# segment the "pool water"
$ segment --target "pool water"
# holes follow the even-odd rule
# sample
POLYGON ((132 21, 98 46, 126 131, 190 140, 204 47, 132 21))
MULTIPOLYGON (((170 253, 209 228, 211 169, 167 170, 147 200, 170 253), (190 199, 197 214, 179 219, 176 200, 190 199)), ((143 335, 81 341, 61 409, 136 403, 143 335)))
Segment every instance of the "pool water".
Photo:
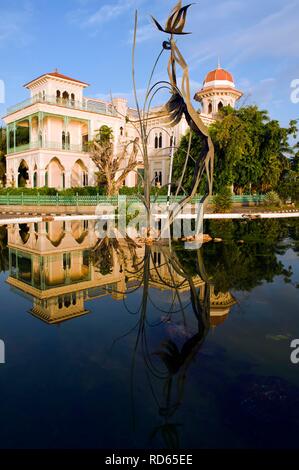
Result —
POLYGON ((291 362, 291 342, 299 336, 299 222, 294 219, 210 223, 204 229, 214 237, 221 237, 223 241, 206 243, 200 250, 188 250, 179 242, 145 246, 128 239, 98 239, 94 221, 73 221, 32 224, 13 224, 0 228, 0 338, 5 343, 5 364, 0 364, 0 448, 251 448, 298 447, 299 415, 299 365, 291 362))

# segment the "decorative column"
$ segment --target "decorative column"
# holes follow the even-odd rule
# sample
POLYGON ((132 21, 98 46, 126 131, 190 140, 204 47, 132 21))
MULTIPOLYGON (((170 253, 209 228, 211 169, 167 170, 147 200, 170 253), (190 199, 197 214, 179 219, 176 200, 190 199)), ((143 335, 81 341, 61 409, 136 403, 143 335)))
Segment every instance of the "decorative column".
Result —
POLYGON ((90 119, 88 122, 88 141, 91 141, 92 139, 91 123, 90 119))
POLYGON ((29 119, 29 148, 31 148, 32 140, 32 117, 30 114, 29 119))
POLYGON ((68 137, 68 130, 69 118, 66 116, 64 116, 64 124, 63 128, 64 126, 65 138, 65 149, 69 149, 70 143, 68 137))
POLYGON ((38 172, 38 187, 45 187, 45 174, 46 170, 44 169, 39 169, 38 172))
POLYGON ((10 124, 8 124, 6 130, 6 142, 7 154, 9 154, 10 146, 10 124))
POLYGON ((40 148, 44 148, 43 137, 43 128, 44 114, 43 112, 39 112, 38 115, 38 145, 40 148))
POLYGON ((14 140, 14 154, 16 151, 16 122, 13 123, 14 140))
POLYGON ((29 184, 27 183, 29 188, 33 188, 34 186, 34 180, 33 182, 34 176, 34 163, 32 162, 30 162, 28 171, 29 175, 28 173, 29 179, 27 180, 29 183, 29 184))
POLYGON ((70 170, 66 170, 65 173, 65 188, 71 188, 71 172, 70 170))

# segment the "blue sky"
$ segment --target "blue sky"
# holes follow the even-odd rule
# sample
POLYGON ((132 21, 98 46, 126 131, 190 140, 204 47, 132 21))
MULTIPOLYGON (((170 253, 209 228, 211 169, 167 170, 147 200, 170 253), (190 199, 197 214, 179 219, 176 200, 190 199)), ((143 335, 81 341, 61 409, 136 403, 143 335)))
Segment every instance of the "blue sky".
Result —
MULTIPOLYGON (((138 51, 136 58, 138 88, 141 96, 152 64, 160 50, 164 35, 156 31, 150 20, 151 13, 163 23, 176 0, 50 0, 0 0, 0 51, 2 58, 0 68, 0 80, 4 80, 6 91, 6 102, 0 105, 0 115, 4 115, 6 107, 27 98, 27 91, 22 85, 37 76, 58 68, 59 72, 92 84, 86 91, 89 96, 109 97, 110 89, 115 96, 126 96, 133 105, 131 77, 131 53, 134 10, 138 8, 139 18, 138 51)), ((291 103, 291 81, 299 78, 299 0, 201 0, 190 8, 186 30, 192 31, 192 35, 179 38, 179 45, 190 67, 191 85, 194 92, 200 87, 207 72, 216 67, 219 55, 221 59, 221 65, 234 75, 237 87, 244 91, 246 104, 256 104, 269 110, 272 118, 278 119, 285 125, 292 118, 299 118, 299 104, 291 103)), ((166 79, 167 52, 157 72, 156 79, 166 79)), ((160 96, 161 103, 166 97, 160 96)))

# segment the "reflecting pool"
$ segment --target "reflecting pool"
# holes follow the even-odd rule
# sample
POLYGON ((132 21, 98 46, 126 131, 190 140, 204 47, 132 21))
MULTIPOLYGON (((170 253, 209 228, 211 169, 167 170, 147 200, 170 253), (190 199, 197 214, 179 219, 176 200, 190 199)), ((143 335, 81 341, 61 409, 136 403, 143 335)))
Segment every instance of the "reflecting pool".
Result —
POLYGON ((129 239, 98 239, 94 221, 72 221, 8 225, 0 227, 0 338, 5 344, 5 364, 0 364, 0 448, 229 448, 298 447, 299 417, 299 365, 291 362, 291 343, 299 334, 299 222, 295 219, 277 220, 208 222, 204 231, 223 241, 206 243, 200 250, 188 250, 179 242, 144 245, 129 239))

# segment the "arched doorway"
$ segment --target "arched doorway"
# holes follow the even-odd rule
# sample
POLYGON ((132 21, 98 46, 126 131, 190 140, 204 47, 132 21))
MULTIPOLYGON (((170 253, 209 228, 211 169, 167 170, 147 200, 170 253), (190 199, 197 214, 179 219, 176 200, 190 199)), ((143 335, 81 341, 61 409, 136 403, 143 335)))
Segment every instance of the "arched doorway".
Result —
POLYGON ((88 184, 88 172, 86 167, 83 163, 82 160, 77 160, 73 167, 71 175, 71 186, 74 187, 78 187, 87 186, 88 184))
POLYGON ((25 187, 27 186, 27 182, 29 179, 29 168, 25 160, 22 160, 19 166, 18 171, 18 187, 25 187))
POLYGON ((47 167, 46 168, 47 178, 47 182, 49 187, 53 187, 58 189, 62 189, 63 187, 63 182, 64 168, 57 157, 54 157, 49 163, 47 167))
POLYGON ((222 102, 219 102, 218 107, 218 111, 221 111, 224 106, 222 102))

